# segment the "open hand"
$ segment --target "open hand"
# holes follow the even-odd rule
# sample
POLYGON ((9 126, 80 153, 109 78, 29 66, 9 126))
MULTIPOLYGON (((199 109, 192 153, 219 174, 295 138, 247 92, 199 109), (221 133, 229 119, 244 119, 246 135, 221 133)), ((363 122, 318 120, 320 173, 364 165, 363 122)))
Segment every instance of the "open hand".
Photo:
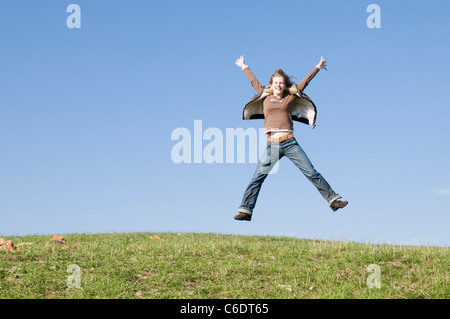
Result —
POLYGON ((244 62, 244 55, 243 55, 239 57, 235 62, 236 65, 242 68, 246 67, 247 66, 244 62))
POLYGON ((316 66, 320 69, 324 69, 327 70, 326 65, 326 61, 321 55, 321 59, 318 65, 316 66))

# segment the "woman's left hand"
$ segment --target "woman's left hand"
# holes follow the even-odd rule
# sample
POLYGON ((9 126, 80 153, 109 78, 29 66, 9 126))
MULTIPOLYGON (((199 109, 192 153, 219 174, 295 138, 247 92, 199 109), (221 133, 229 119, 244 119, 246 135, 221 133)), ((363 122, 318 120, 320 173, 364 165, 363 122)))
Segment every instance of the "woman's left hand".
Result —
POLYGON ((324 69, 327 70, 326 65, 326 61, 321 55, 321 59, 318 65, 316 66, 320 69, 324 69))

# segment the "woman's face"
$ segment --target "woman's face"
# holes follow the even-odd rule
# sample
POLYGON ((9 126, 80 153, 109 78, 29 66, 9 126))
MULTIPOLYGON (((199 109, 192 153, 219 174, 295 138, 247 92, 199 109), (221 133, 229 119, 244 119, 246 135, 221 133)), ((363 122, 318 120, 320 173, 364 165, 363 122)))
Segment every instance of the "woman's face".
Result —
POLYGON ((281 95, 284 91, 286 87, 285 82, 283 77, 277 77, 279 76, 272 78, 272 83, 271 87, 274 93, 274 95, 281 95))

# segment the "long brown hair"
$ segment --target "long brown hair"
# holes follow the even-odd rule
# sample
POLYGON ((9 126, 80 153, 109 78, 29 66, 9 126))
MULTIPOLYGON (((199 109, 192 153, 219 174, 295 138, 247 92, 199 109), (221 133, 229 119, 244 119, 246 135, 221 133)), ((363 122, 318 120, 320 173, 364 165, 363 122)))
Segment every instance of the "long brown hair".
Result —
MULTIPOLYGON (((293 81, 291 80, 295 77, 292 77, 288 75, 281 69, 277 69, 271 77, 270 76, 269 84, 272 85, 274 76, 275 77, 283 77, 285 84, 285 93, 292 94, 296 94, 298 91, 297 87, 293 81)), ((267 90, 269 93, 273 93, 271 88, 267 88, 269 89, 267 90)))

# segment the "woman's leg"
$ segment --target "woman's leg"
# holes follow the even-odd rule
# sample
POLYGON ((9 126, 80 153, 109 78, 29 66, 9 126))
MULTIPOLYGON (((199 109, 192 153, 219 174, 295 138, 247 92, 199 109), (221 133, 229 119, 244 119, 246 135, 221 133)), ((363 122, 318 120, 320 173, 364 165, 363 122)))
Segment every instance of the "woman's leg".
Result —
POLYGON ((330 205, 337 199, 341 198, 341 196, 334 192, 332 188, 322 175, 317 171, 316 171, 308 157, 298 143, 295 138, 283 142, 282 147, 283 154, 287 156, 301 171, 313 185, 317 188, 320 193, 328 203, 330 205))
POLYGON ((242 213, 246 213, 251 215, 255 206, 262 184, 274 166, 280 158, 280 151, 279 144, 269 142, 266 149, 263 153, 260 159, 254 174, 244 193, 242 201, 238 211, 242 213))

